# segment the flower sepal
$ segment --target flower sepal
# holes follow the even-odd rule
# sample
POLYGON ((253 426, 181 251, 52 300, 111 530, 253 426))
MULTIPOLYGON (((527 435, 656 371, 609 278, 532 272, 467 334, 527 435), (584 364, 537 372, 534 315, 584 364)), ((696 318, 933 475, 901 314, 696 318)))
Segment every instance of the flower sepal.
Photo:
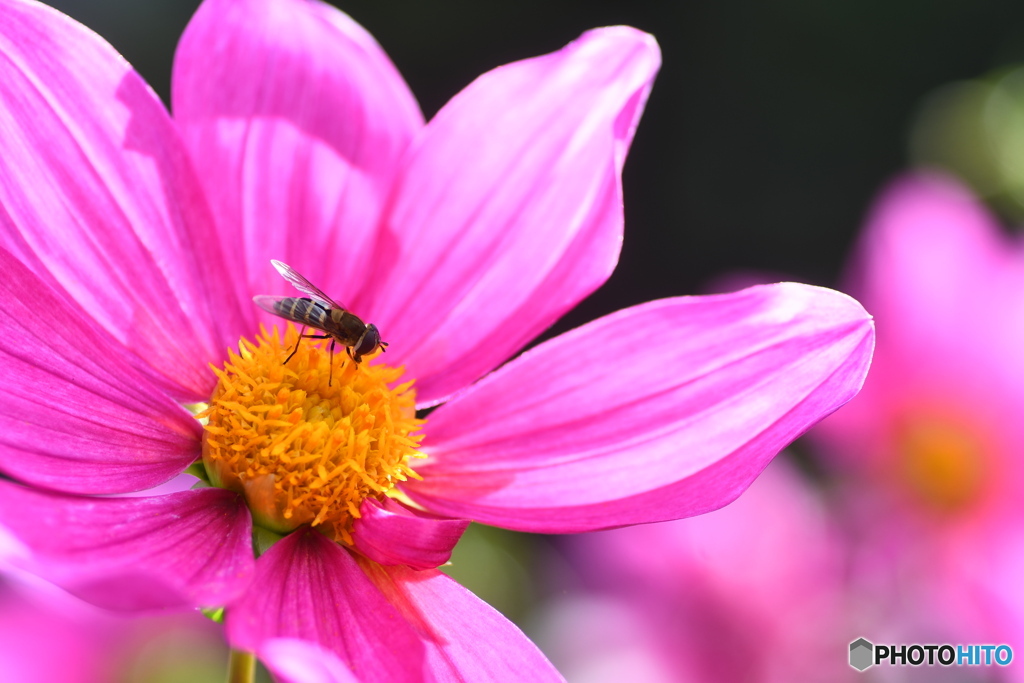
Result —
POLYGON ((254 523, 253 528, 253 549, 255 557, 260 557, 279 541, 283 539, 286 534, 281 534, 254 523))

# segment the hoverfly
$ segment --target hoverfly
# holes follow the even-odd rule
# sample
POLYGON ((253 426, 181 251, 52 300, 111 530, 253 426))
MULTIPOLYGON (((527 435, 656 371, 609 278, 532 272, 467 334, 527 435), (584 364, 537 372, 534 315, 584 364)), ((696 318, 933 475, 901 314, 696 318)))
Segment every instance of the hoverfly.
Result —
POLYGON ((333 354, 336 343, 344 345, 348 354, 356 364, 360 363, 363 356, 373 353, 378 347, 383 352, 388 344, 382 341, 375 325, 365 323, 345 306, 334 301, 287 264, 271 259, 272 264, 281 275, 297 289, 306 294, 308 298, 262 295, 254 296, 253 301, 265 311, 303 325, 295 347, 285 360, 284 365, 295 355, 302 338, 323 339, 331 338, 330 350, 332 362, 330 384, 333 379, 333 354), (304 335, 307 326, 325 333, 321 335, 304 335))

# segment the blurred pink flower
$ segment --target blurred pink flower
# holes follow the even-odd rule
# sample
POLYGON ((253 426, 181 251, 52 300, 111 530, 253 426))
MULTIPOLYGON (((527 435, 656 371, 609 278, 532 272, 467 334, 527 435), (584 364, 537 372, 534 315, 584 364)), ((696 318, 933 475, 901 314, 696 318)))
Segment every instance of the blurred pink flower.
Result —
POLYGON ((775 460, 738 500, 722 510, 694 519, 631 527, 561 539, 578 578, 575 589, 548 609, 537 631, 538 641, 569 680, 587 683, 622 680, 631 677, 647 682, 759 683, 793 681, 841 681, 853 675, 844 658, 842 547, 817 495, 787 461, 775 460))
MULTIPOLYGON (((654 38, 626 26, 591 31, 556 53, 499 67, 475 80, 425 125, 409 90, 374 40, 349 18, 325 4, 300 0, 206 0, 177 48, 172 119, 136 73, 101 39, 61 14, 27 0, 0 3, 0 203, 2 291, 0 470, 20 483, 0 482, 0 520, 22 544, 11 552, 33 570, 91 601, 124 609, 227 605, 226 632, 232 647, 260 653, 292 671, 311 671, 303 639, 335 655, 315 675, 390 681, 445 677, 547 680, 558 674, 516 627, 434 568, 449 554, 469 518, 518 530, 572 532, 700 514, 733 500, 783 446, 857 393, 874 344, 872 322, 857 302, 833 291, 793 284, 758 287, 727 296, 667 299, 624 310, 549 341, 491 372, 609 277, 622 239, 621 167, 660 58, 654 38), (289 291, 267 262, 282 258, 385 332, 388 359, 416 380, 417 407, 433 406, 416 475, 387 474, 388 485, 426 510, 321 484, 344 471, 360 486, 378 469, 343 456, 418 443, 392 424, 413 424, 411 393, 383 363, 347 364, 325 382, 327 360, 313 348, 286 373, 313 384, 253 407, 264 388, 237 389, 236 378, 283 388, 280 341, 261 340, 274 359, 252 377, 237 368, 264 353, 251 344, 231 357, 224 351, 258 332, 254 294, 289 291), (135 497, 99 498, 158 486, 216 448, 229 429, 311 425, 302 409, 283 414, 281 401, 304 401, 318 392, 349 392, 325 406, 311 401, 321 423, 350 425, 341 405, 355 395, 377 432, 344 430, 346 442, 306 469, 319 484, 279 497, 297 470, 254 476, 242 466, 239 490, 209 488, 135 497), (252 517, 280 532, 297 501, 320 494, 352 523, 332 539, 304 524, 253 560, 252 517), (204 429, 180 404, 201 400, 238 412, 204 429), (378 393, 357 393, 358 383, 375 378, 378 393)), ((257 431, 225 449, 243 459, 261 454, 257 431)), ((307 451, 275 452, 274 464, 309 463, 307 451)))
POLYGON ((868 220, 851 273, 850 292, 861 298, 877 318, 880 332, 872 372, 860 396, 813 432, 836 471, 853 532, 859 536, 854 573, 860 583, 862 620, 874 629, 969 642, 1005 642, 1011 635, 1019 648, 1021 604, 1020 578, 1024 565, 1021 525, 1024 521, 1024 424, 1019 415, 1024 398, 1024 253, 1020 240, 1007 236, 968 190, 946 176, 918 175, 898 179, 883 193, 868 220))
POLYGON ((222 680, 227 648, 216 625, 198 613, 131 617, 117 616, 83 603, 53 587, 3 578, 0 582, 0 672, 5 683, 108 683, 115 681, 187 680, 191 683, 218 683, 222 680))
POLYGON ((306 640, 290 638, 274 638, 264 642, 259 652, 259 657, 275 675, 279 683, 359 683, 346 665, 334 653, 306 640))

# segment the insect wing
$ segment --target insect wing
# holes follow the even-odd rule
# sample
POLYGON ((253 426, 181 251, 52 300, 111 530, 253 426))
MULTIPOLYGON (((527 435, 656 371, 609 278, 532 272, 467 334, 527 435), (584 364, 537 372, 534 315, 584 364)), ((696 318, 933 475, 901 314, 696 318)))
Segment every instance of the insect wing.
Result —
MULTIPOLYGON (((287 280, 297 289, 306 294, 311 298, 326 307, 348 310, 346 306, 334 301, 300 274, 285 263, 275 260, 271 260, 271 262, 280 274, 287 280)), ((256 303, 267 310, 280 316, 280 314, 267 308, 258 301, 256 303)), ((273 299, 276 297, 266 297, 265 298, 273 299)), ((262 297, 256 297, 257 300, 262 297)))
POLYGON ((269 313, 303 325, 309 325, 308 320, 289 315, 287 310, 283 307, 279 309, 277 306, 280 302, 292 298, 290 297, 267 295, 258 295, 253 297, 253 301, 261 308, 269 313))

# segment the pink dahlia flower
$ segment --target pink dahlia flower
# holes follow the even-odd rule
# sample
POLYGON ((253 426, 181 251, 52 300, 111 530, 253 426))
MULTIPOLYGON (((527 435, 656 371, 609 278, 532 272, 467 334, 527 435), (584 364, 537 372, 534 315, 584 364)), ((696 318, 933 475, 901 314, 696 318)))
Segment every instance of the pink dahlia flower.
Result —
POLYGON ((776 459, 740 499, 728 507, 696 519, 637 526, 563 538, 562 545, 576 578, 561 599, 548 605, 537 631, 538 641, 568 679, 580 683, 634 679, 652 683, 692 682, 701 683, 838 682, 857 674, 843 660, 841 647, 845 640, 842 541, 816 494, 786 460, 776 459))
POLYGON ((866 627, 910 637, 960 639, 965 642, 1001 642, 1024 635, 1024 593, 1019 589, 1024 557, 1020 528, 1024 513, 1024 424, 1019 416, 1024 397, 1024 254, 1020 240, 1009 237, 967 189, 948 177, 916 174, 898 179, 881 195, 868 220, 851 273, 849 291, 862 298, 878 318, 880 333, 871 375, 857 399, 813 432, 836 472, 858 544, 855 563, 866 627))
POLYGON ((210 0, 201 6, 179 44, 173 76, 173 119, 136 73, 100 38, 57 12, 27 0, 0 3, 0 263, 3 270, 0 348, 6 389, 0 396, 0 469, 13 480, 0 484, 0 520, 18 540, 22 564, 97 604, 127 608, 226 606, 226 634, 232 646, 309 673, 310 652, 334 653, 318 673, 376 681, 439 679, 548 680, 559 675, 517 628, 437 570, 469 519, 521 530, 571 532, 683 517, 718 508, 738 496, 783 446, 856 394, 874 344, 872 322, 857 302, 833 291, 791 284, 752 288, 733 295, 656 301, 616 313, 543 344, 494 370, 609 277, 623 237, 620 169, 660 59, 654 38, 625 26, 590 31, 558 52, 501 67, 479 77, 425 124, 408 89, 378 45, 353 20, 324 4, 302 0, 210 0), (268 262, 283 259, 384 333, 388 353, 358 365, 307 340, 286 366, 296 331, 261 333, 253 294, 294 294, 268 262), (195 464, 215 487, 131 497, 104 497, 158 486, 195 464), (413 409, 439 405, 424 424, 413 409))

